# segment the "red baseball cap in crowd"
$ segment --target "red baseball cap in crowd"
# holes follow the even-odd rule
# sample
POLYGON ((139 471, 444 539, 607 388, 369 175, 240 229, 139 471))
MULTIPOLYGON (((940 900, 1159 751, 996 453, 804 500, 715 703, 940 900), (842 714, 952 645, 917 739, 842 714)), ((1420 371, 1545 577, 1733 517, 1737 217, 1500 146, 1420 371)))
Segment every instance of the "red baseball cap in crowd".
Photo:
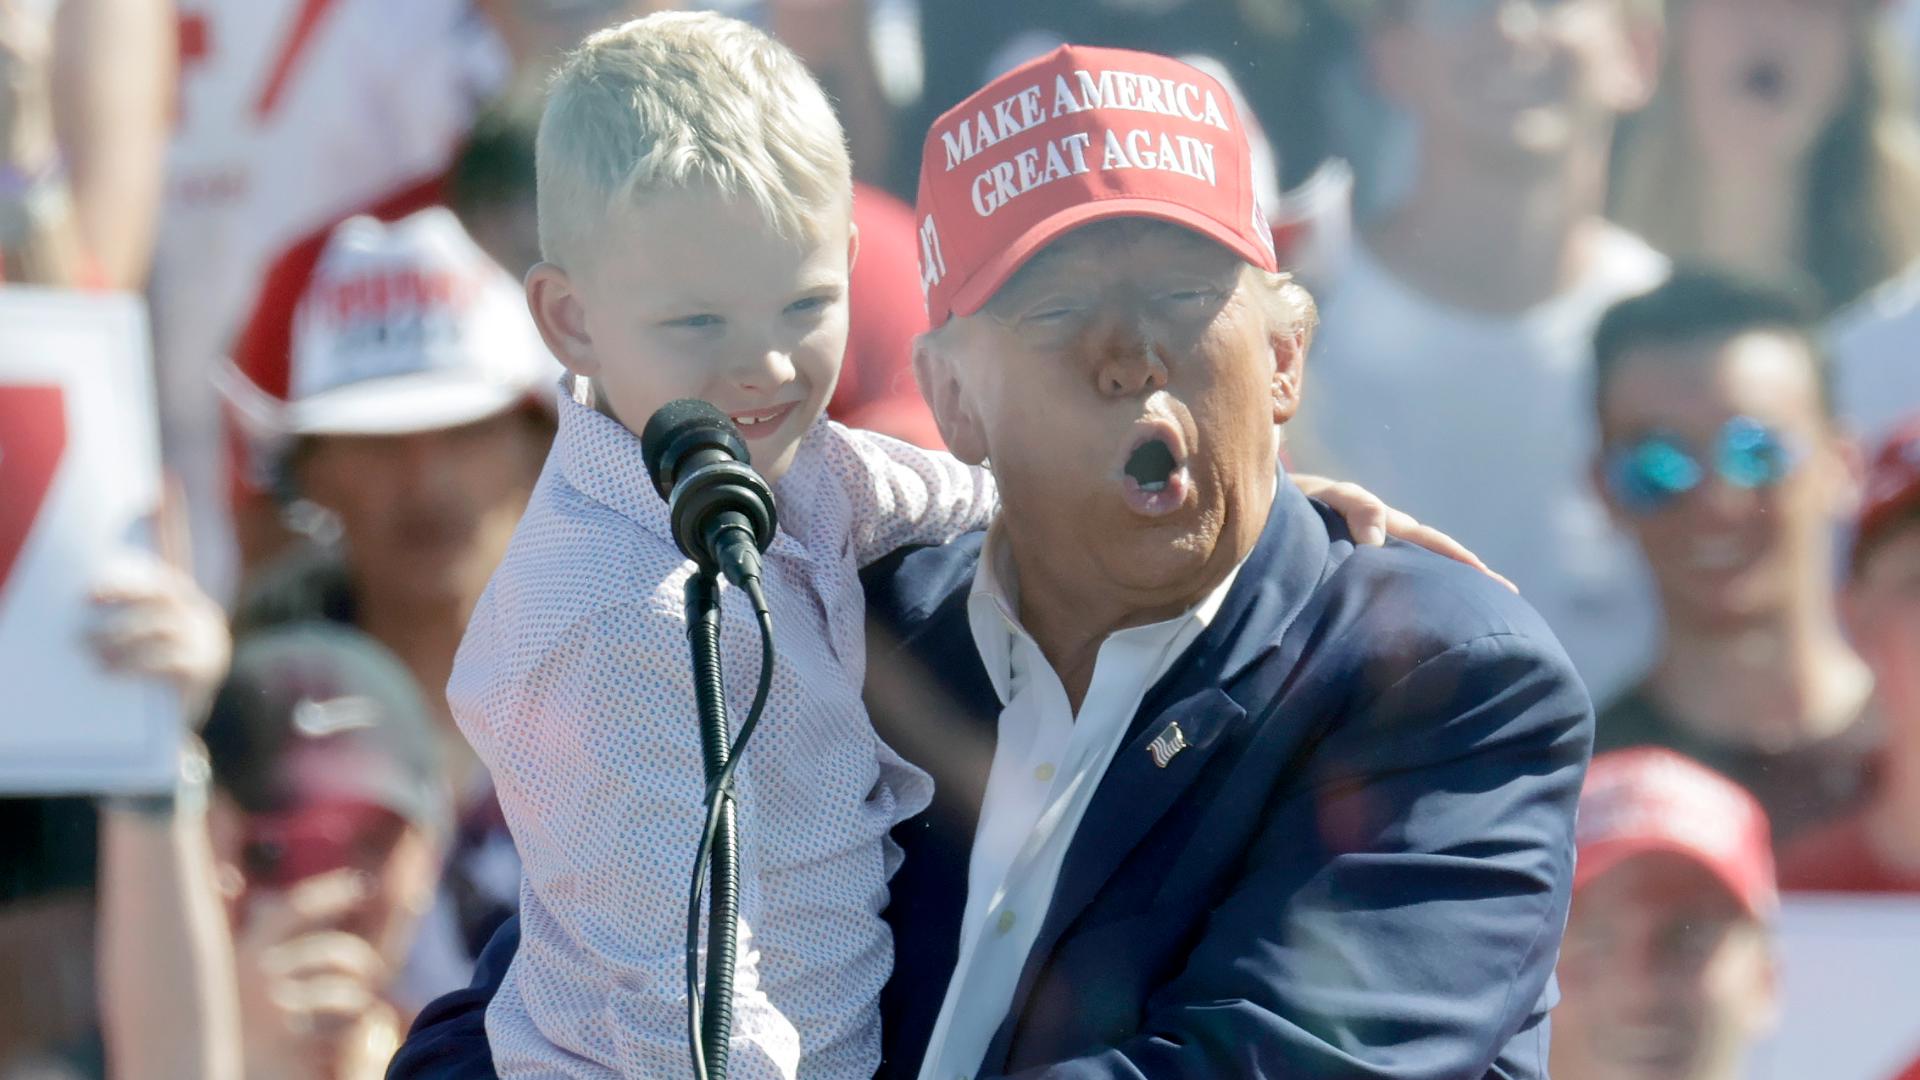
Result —
POLYGON ((1856 572, 1871 545, 1889 526, 1908 513, 1920 511, 1920 414, 1916 414, 1898 427, 1876 452, 1868 469, 1862 510, 1856 528, 1853 550, 1853 565, 1856 572))
POLYGON ((1580 799, 1576 829, 1577 857, 1575 891, 1631 857, 1654 852, 1674 853, 1696 861, 1714 875, 1751 915, 1765 920, 1777 908, 1777 889, 1769 823, 1760 803, 1734 782, 1680 754, 1661 748, 1644 747, 1605 753, 1593 759, 1580 799))
POLYGON ((477 246, 447 209, 435 207, 387 224, 367 215, 351 218, 334 229, 294 313, 285 398, 269 394, 231 363, 220 372, 219 386, 258 435, 328 434, 380 435, 439 430, 471 423, 505 411, 533 397, 549 397, 562 371, 537 335, 518 284, 477 246))
POLYGON ((922 282, 932 326, 977 311, 1022 265, 1048 243, 1076 227, 1114 217, 1150 217, 1186 227, 1220 243, 1262 270, 1278 269, 1271 231, 1259 205, 1248 137, 1231 95, 1217 80, 1191 65, 1166 57, 1133 51, 1065 45, 994 80, 935 121, 924 143, 918 201, 922 282))

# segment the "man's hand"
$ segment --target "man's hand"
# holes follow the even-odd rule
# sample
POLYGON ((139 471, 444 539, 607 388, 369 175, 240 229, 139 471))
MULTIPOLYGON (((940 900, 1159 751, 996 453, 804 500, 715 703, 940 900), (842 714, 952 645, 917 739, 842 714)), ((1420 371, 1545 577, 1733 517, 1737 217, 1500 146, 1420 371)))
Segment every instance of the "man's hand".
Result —
POLYGON ((1518 589, 1512 582, 1490 568, 1472 552, 1442 531, 1423 524, 1407 513, 1395 509, 1360 485, 1312 475, 1288 474, 1302 493, 1326 504, 1345 520, 1357 544, 1369 546, 1382 546, 1388 536, 1403 540, 1478 569, 1516 593, 1518 589))

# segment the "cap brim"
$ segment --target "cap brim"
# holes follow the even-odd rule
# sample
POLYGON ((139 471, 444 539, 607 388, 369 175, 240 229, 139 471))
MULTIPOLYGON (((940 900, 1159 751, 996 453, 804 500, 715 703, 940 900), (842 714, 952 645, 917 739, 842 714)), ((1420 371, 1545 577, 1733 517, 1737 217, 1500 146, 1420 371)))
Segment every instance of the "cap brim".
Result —
POLYGON ((1704 868, 1719 882, 1747 913, 1760 920, 1768 916, 1762 897, 1755 895, 1746 883, 1730 868, 1704 854, 1700 849, 1671 838, 1654 836, 1638 836, 1607 840, 1581 846, 1577 855, 1574 886, 1576 892, 1604 874, 1633 858, 1648 854, 1661 853, 1680 856, 1704 868))
POLYGON ((467 377, 450 377, 441 373, 427 373, 379 379, 370 379, 307 397, 289 405, 284 412, 289 435, 390 435, 442 430, 480 421, 510 410, 536 396, 540 381, 508 383, 467 377))
POLYGON ((1145 217, 1181 226, 1219 243, 1256 266, 1271 270, 1277 266, 1272 252, 1250 240, 1245 234, 1197 212, 1177 200, 1138 195, 1128 195, 1075 204, 1037 221, 1007 247, 984 263, 953 295, 951 315, 966 316, 977 313, 1006 282, 1043 247, 1073 229, 1099 221, 1125 217, 1145 217))

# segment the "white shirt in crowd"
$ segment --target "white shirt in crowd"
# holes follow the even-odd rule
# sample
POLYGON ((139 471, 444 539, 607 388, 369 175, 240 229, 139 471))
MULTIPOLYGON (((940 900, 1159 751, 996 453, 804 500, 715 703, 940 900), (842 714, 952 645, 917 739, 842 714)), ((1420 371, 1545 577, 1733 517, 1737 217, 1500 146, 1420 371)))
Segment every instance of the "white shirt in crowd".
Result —
POLYGON ((1514 316, 1492 316, 1453 308, 1414 291, 1356 243, 1342 275, 1322 297, 1322 325, 1309 357, 1304 408, 1288 430, 1296 466, 1364 485, 1389 504, 1449 533, 1510 579, 1550 624, 1599 705, 1641 673, 1654 654, 1658 622, 1656 598, 1636 549, 1611 524, 1589 476, 1597 436, 1590 382, 1592 330, 1608 305, 1657 285, 1669 271, 1664 258, 1626 231, 1607 229, 1588 277, 1566 293, 1514 316))
POLYGON ((1828 333, 1838 414, 1849 431, 1861 439, 1868 454, 1903 421, 1920 413, 1920 265, 1872 292, 1836 317, 1828 333))
POLYGON ((1017 984, 1054 894, 1063 860, 1092 798, 1144 698, 1218 612, 1239 573, 1238 567, 1196 607, 1173 619, 1114 632, 1101 643, 1091 681, 1077 715, 1071 706, 1061 679, 1019 621, 1017 581, 998 529, 988 532, 966 609, 974 641, 1002 706, 994 755, 969 863, 968 890, 958 959, 920 1071, 921 1080, 963 1080, 974 1075, 1011 1006, 1017 984))
POLYGON ((282 251, 305 235, 402 187, 444 169, 479 107, 506 78, 506 54, 468 0, 326 0, 180 0, 178 14, 181 50, 179 115, 170 146, 150 289, 163 427, 170 464, 183 476, 192 512, 196 571, 214 595, 224 595, 232 584, 217 402, 209 377, 252 305, 263 274, 282 251))
MULTIPOLYGON (((684 1077, 689 1069, 683 956, 688 873, 701 829, 704 780, 683 610, 683 586, 693 567, 674 546, 667 513, 642 464, 638 438, 616 422, 562 395, 557 442, 505 559, 477 605, 447 690, 455 718, 491 773, 523 863, 521 946, 486 1016, 495 1065, 502 1077, 684 1077)), ((730 1075, 743 1079, 872 1076, 880 1061, 879 994, 892 969, 892 943, 881 913, 899 856, 887 832, 929 804, 932 782, 878 739, 860 700, 865 671, 862 565, 907 544, 943 541, 986 524, 997 502, 988 476, 945 455, 822 420, 805 436, 792 470, 776 486, 781 528, 763 560, 779 655, 764 718, 736 774, 742 881, 730 1075)), ((724 656, 758 658, 759 632, 745 599, 729 590, 721 627, 724 656)), ((758 679, 757 660, 725 667, 727 699, 744 707, 758 679)))

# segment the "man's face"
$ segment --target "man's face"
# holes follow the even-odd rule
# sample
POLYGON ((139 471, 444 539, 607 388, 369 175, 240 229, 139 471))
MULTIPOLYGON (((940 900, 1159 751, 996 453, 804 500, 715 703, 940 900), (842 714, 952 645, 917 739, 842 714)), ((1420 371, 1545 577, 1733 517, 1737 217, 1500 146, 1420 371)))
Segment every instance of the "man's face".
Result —
POLYGON ((621 423, 637 433, 659 407, 680 398, 702 398, 730 415, 746 440, 756 468, 771 481, 789 469, 802 437, 824 410, 837 382, 848 336, 848 289, 853 235, 847 206, 822 211, 815 221, 815 236, 802 240, 783 239, 750 204, 692 190, 654 196, 610 222, 596 250, 568 273, 544 264, 529 277, 535 313, 553 350, 572 371, 591 377, 621 423))
POLYGON ((1601 148, 1616 116, 1640 108, 1652 92, 1657 38, 1651 26, 1636 25, 1625 0, 1403 0, 1379 22, 1370 42, 1375 81, 1387 98, 1416 118, 1431 153, 1468 154, 1484 162, 1557 158, 1571 151, 1601 148))
POLYGON ((965 461, 990 460, 1006 513, 1001 520, 1018 552, 1055 555, 1080 584, 1148 606, 1189 598, 1196 586, 1219 578, 1249 550, 1265 522, 1275 484, 1275 423, 1290 417, 1297 399, 1303 342, 1289 327, 1274 333, 1261 282, 1233 253, 1193 233, 1162 223, 1131 219, 1085 226, 1048 246, 975 315, 955 319, 927 341, 919 358, 921 379, 950 448, 965 461))
POLYGON ((1649 348, 1624 356, 1608 388, 1601 412, 1603 452, 1611 458, 1654 437, 1683 449, 1700 470, 1699 485, 1657 506, 1630 506, 1604 478, 1599 481, 1617 520, 1636 536, 1652 568, 1669 618, 1696 626, 1734 628, 1747 621, 1781 616, 1798 596, 1828 580, 1832 529, 1844 510, 1852 483, 1843 445, 1825 416, 1813 362, 1805 342, 1788 334, 1764 331, 1706 343, 1649 348), (1733 420, 1778 441, 1791 465, 1777 484, 1749 487, 1731 481, 1718 466, 1733 420))
POLYGON ((392 436, 313 436, 298 462, 298 484, 305 498, 333 512, 340 522, 350 574, 362 590, 379 590, 391 599, 428 606, 472 605, 501 559, 528 500, 551 441, 550 427, 519 409, 471 424, 444 430, 392 436))
POLYGON ((1910 518, 1878 538, 1846 588, 1842 601, 1851 638, 1875 674, 1875 693, 1889 717, 1920 717, 1920 519, 1910 518))
POLYGON ((1654 853, 1631 857, 1584 886, 1575 897, 1557 971, 1563 998, 1553 1014, 1551 1074, 1558 1080, 1734 1080, 1744 1048, 1770 1024, 1774 1005, 1774 972, 1765 930, 1710 871, 1693 859, 1676 854, 1654 853))

